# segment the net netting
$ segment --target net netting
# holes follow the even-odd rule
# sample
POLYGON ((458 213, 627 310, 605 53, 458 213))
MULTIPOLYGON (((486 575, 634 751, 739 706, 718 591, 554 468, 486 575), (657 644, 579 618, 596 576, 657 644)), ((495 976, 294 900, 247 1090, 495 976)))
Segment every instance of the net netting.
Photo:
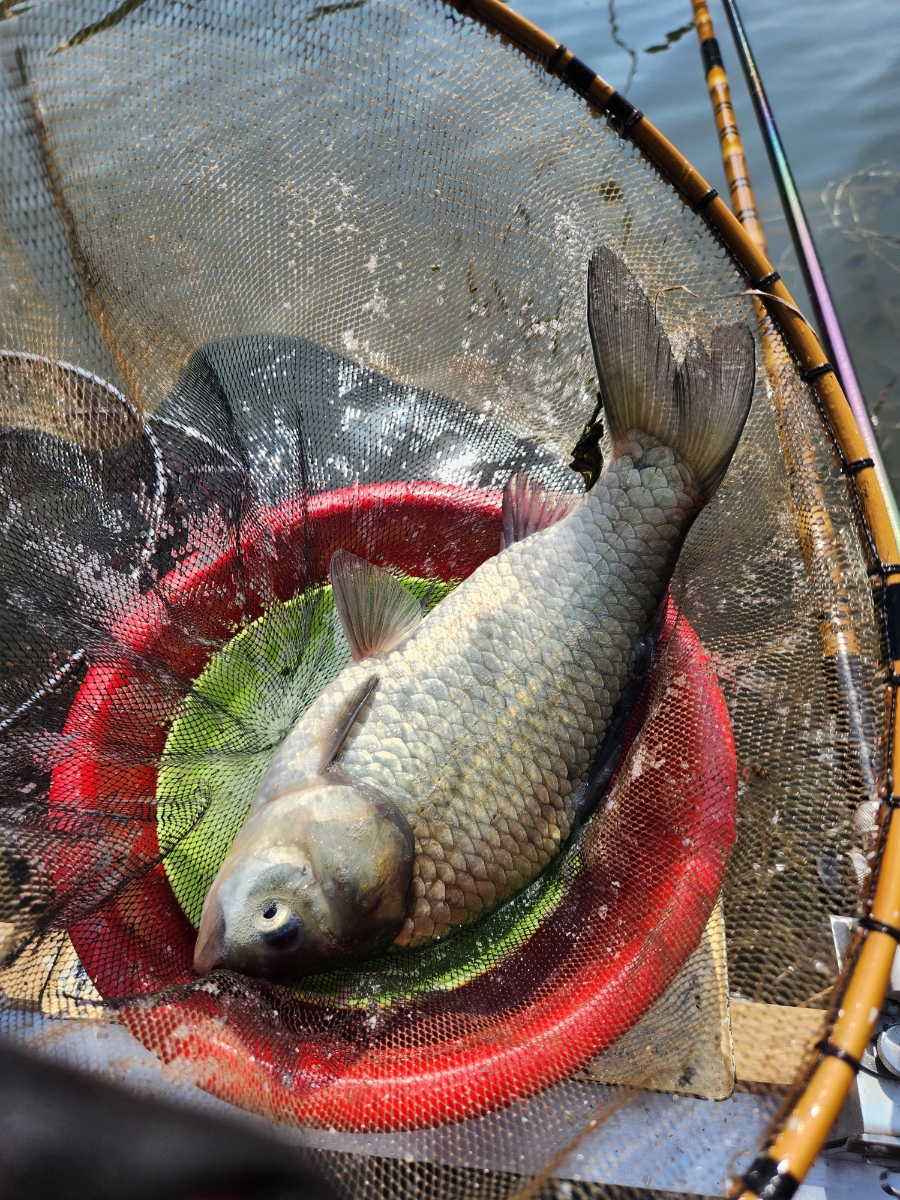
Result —
MULTIPOLYGON (((704 1101, 790 1084, 838 975, 829 917, 855 914, 867 879, 882 751, 877 694, 883 657, 860 524, 824 423, 775 326, 760 328, 746 280, 707 225, 614 126, 518 47, 435 0, 355 0, 337 4, 44 0, 0 13, 3 177, 0 183, 0 591, 2 798, 0 1029, 5 1036, 96 1070, 146 1072, 145 1049, 186 1104, 218 1098, 290 1129, 347 1196, 504 1196, 554 1177, 660 1186, 647 1133, 676 1120, 661 1099, 674 1093, 704 1101), (578 469, 596 461, 597 380, 585 316, 586 263, 599 245, 628 262, 678 355, 717 326, 747 322, 758 347, 752 414, 724 483, 691 530, 661 613, 655 662, 628 724, 626 752, 598 812, 522 892, 449 938, 272 982, 222 970, 197 978, 191 963, 202 903, 278 745, 350 655, 334 620, 327 562, 339 547, 398 572, 430 608, 499 548, 502 485, 524 467, 552 488, 584 489, 578 469)), ((408 899, 475 911, 493 885, 476 841, 408 899)), ((752 1149, 774 1101, 750 1094, 758 1121, 691 1148, 718 1180, 752 1149)), ((535 845, 507 828, 509 861, 537 862, 535 845)), ((714 1190, 701 1170, 673 1190, 714 1190)))

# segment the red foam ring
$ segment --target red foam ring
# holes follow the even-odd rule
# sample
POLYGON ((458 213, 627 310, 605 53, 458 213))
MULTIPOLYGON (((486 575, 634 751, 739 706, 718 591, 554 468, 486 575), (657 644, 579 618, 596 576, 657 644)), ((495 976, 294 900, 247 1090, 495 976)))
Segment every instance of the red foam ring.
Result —
MULTIPOLYGON (((100 663, 90 668, 70 710, 63 734, 64 756, 54 769, 49 796, 49 827, 56 836, 53 874, 55 887, 74 941, 85 946, 88 974, 107 975, 104 939, 98 940, 91 931, 82 940, 80 915, 87 906, 95 910, 98 896, 119 891, 122 881, 142 877, 160 858, 155 822, 156 759, 163 748, 173 706, 154 679, 136 663, 100 663), (144 708, 137 717, 136 698, 144 708), (147 710, 155 714, 155 721, 146 716, 147 710)), ((85 930, 93 930, 97 914, 86 918, 85 930)))
MULTIPOLYGON (((92 664, 73 702, 63 733, 64 756, 54 770, 49 799, 50 823, 57 836, 53 873, 58 895, 72 922, 70 933, 87 972, 107 999, 165 987, 164 972, 146 961, 147 947, 134 960, 142 965, 117 973, 108 963, 109 947, 121 944, 123 962, 138 953, 111 907, 109 936, 97 937, 96 918, 80 918, 85 906, 105 890, 101 880, 116 875, 131 879, 148 870, 148 905, 163 905, 159 916, 184 943, 170 961, 190 961, 194 936, 164 875, 156 869, 160 854, 155 825, 156 765, 181 696, 167 672, 186 683, 200 675, 213 654, 248 620, 262 614, 262 597, 289 600, 308 577, 312 584, 326 579, 331 554, 340 547, 407 573, 452 580, 464 578, 498 549, 502 498, 498 491, 427 482, 364 485, 313 497, 306 506, 291 501, 258 511, 243 525, 241 538, 223 549, 203 543, 155 589, 122 614, 112 632, 122 647, 120 658, 92 664), (99 863, 100 849, 113 843, 118 848, 110 863, 99 863)), ((169 984, 193 978, 179 970, 169 984)))
POLYGON ((244 1104, 270 1115, 288 1113, 305 1124, 351 1131, 419 1128, 474 1117, 523 1099, 570 1075, 614 1042, 655 1002, 697 945, 720 888, 735 833, 737 771, 727 712, 703 651, 688 623, 679 619, 666 661, 670 678, 630 754, 616 802, 617 820, 614 832, 599 822, 586 845, 584 879, 610 868, 626 883, 604 919, 588 926, 560 971, 527 1003, 465 1036, 400 1048, 391 1041, 351 1057, 337 1078, 335 1060, 326 1058, 317 1072, 315 1048, 304 1065, 302 1088, 286 1088, 260 1048, 261 1031, 231 1027, 224 1043, 221 1027, 210 1038, 192 1000, 175 1005, 183 1014, 177 1037, 165 1039, 148 1014, 123 1014, 136 1033, 140 1025, 165 1058, 193 1062, 205 1087, 222 1096, 244 1095, 244 1104), (670 762, 648 768, 636 760, 672 753, 672 731, 676 729, 680 770, 673 775, 670 762), (612 957, 606 934, 625 925, 629 936, 612 957), (706 765, 699 775, 689 769, 696 761, 706 765))
MULTIPOLYGON (((123 1021, 162 1058, 193 1064, 197 1080, 216 1095, 268 1115, 348 1130, 413 1128, 462 1119, 508 1105, 566 1076, 618 1038, 658 998, 698 942, 722 881, 735 834, 736 765, 727 710, 696 635, 669 604, 663 633, 672 639, 654 667, 654 688, 666 682, 666 704, 655 702, 618 780, 616 873, 628 882, 617 894, 603 881, 603 843, 593 834, 595 869, 579 873, 564 904, 517 954, 488 975, 513 972, 526 979, 537 947, 554 942, 555 954, 577 925, 577 944, 526 999, 487 1018, 423 1016, 409 1045, 339 1043, 311 1026, 285 1035, 260 1000, 248 1014, 206 989, 175 1000, 145 1001, 122 1011, 123 1021), (706 764, 700 777, 660 778, 657 791, 647 792, 652 772, 634 774, 634 754, 656 736, 684 763, 706 764), (466 1036, 441 1036, 440 1031, 466 1027, 466 1036), (573 918, 568 930, 553 925, 573 918)), ((116 895, 69 927, 75 949, 102 996, 124 998, 189 982, 194 935, 164 875, 152 820, 156 760, 180 697, 159 687, 134 650, 183 675, 197 676, 213 652, 265 597, 289 598, 303 581, 324 579, 331 553, 340 546, 414 575, 462 578, 497 550, 500 494, 439 484, 373 485, 315 498, 305 512, 290 504, 259 513, 240 550, 245 595, 219 615, 209 601, 235 586, 237 549, 198 553, 121 619, 122 660, 91 667, 63 730, 70 751, 54 772, 49 808, 63 835, 54 878, 72 891, 84 877, 84 830, 105 829, 93 842, 98 875, 112 830, 121 829, 118 864, 127 866, 116 895), (135 722, 134 687, 153 718, 135 722), (295 565, 302 546, 312 547, 303 569, 295 565)), ((478 981, 449 995, 455 1004, 478 981)))
POLYGON ((190 680, 200 674, 213 651, 225 643, 242 625, 259 616, 271 600, 285 600, 327 578, 331 554, 342 548, 376 563, 422 577, 461 580, 498 550, 501 493, 491 490, 428 482, 376 484, 344 489, 312 497, 305 506, 293 500, 259 512, 237 540, 224 549, 202 546, 117 624, 115 635, 137 652, 159 660, 190 680))
POLYGON ((162 864, 158 863, 148 870, 144 863, 139 866, 131 882, 117 888, 113 896, 100 908, 73 922, 68 930, 81 960, 100 995, 107 999, 153 993, 180 983, 189 985, 195 978, 192 968, 195 931, 174 898, 162 864))
MULTIPOLYGON (((341 547, 373 562, 386 564, 400 571, 429 578, 463 579, 499 549, 500 491, 437 483, 411 483, 399 482, 342 489, 311 498, 305 515, 311 531, 306 571, 310 584, 325 580, 331 555, 341 547), (348 530, 352 530, 352 544, 347 544, 348 530)), ((280 564, 296 562, 297 510, 295 504, 276 508, 270 521, 276 560, 280 564)), ((293 593, 304 581, 299 563, 295 573, 286 573, 286 585, 275 575, 276 587, 293 593)))

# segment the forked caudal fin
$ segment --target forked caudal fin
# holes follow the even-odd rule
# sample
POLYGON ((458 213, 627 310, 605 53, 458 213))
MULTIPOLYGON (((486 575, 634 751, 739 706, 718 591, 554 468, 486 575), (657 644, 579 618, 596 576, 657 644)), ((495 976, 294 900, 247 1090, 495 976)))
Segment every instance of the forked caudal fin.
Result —
POLYGON ((715 490, 733 456, 750 408, 755 380, 755 343, 747 324, 714 327, 707 349, 697 338, 690 341, 682 364, 675 362, 667 335, 658 321, 646 293, 620 257, 605 247, 594 251, 588 270, 588 320, 606 423, 615 449, 632 429, 646 432, 672 448, 691 466, 706 497, 715 490))

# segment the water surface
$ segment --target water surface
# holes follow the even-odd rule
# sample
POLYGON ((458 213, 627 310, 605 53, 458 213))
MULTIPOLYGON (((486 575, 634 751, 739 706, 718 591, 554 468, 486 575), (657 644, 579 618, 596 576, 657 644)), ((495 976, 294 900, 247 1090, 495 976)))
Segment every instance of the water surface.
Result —
MULTIPOLYGON (((739 6, 813 230, 867 401, 872 411, 895 490, 900 496, 900 7, 895 0, 815 0, 744 0, 739 6)), ((512 0, 515 8, 557 38, 640 107, 722 194, 728 196, 688 0, 512 0)), ((722 7, 712 0, 710 8, 723 56, 773 261, 806 314, 809 306, 722 7)))

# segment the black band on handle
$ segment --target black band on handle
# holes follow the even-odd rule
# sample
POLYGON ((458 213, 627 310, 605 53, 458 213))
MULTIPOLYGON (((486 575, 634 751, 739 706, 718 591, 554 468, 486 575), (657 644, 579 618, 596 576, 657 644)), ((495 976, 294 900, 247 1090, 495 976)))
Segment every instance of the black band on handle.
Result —
POLYGON ((886 583, 883 591, 889 658, 892 663, 900 658, 900 582, 886 583))
POLYGON ((567 50, 566 46, 560 43, 548 60, 547 69, 551 72, 555 72, 560 60, 567 50))
POLYGON ((847 1064, 855 1073, 859 1073, 863 1068, 861 1062, 846 1051, 827 1040, 819 1044, 818 1049, 823 1056, 829 1057, 833 1057, 847 1064))
POLYGON ((622 95, 615 90, 607 101, 605 106, 609 115, 627 131, 643 118, 643 113, 633 105, 622 95))
POLYGON ((711 188, 692 204, 696 212, 702 212, 719 194, 716 189, 711 188))
POLYGON ((707 75, 715 68, 725 68, 722 60, 719 45, 715 37, 710 37, 703 40, 700 47, 705 73, 707 75))
POLYGON ((862 1073, 875 1078, 882 1078, 879 1072, 866 1066, 847 1052, 835 1046, 830 1041, 824 1041, 817 1046, 823 1056, 834 1057, 850 1066, 854 1073, 862 1073))
POLYGON ((756 290, 765 290, 781 279, 779 272, 773 270, 771 273, 760 280, 755 285, 756 290))
POLYGON ((563 77, 566 83, 570 85, 575 91, 583 95, 587 94, 591 86, 597 77, 595 72, 579 59, 573 56, 565 70, 563 77))
MULTIPOLYGON (((900 944, 900 928, 888 924, 877 920, 869 916, 859 919, 858 924, 863 928, 870 931, 883 933, 889 935, 900 944)), ((900 806, 900 798, 892 796, 891 800, 897 800, 900 806)))
POLYGON ((805 382, 809 383, 828 373, 834 373, 835 368, 831 363, 826 361, 818 366, 807 371, 801 372, 801 379, 805 382))
POLYGON ((874 467, 874 461, 870 458, 862 458, 853 462, 843 463, 843 471, 850 476, 854 476, 862 470, 874 467))
POLYGON ((746 1186, 764 1200, 791 1200, 799 1186, 799 1182, 788 1171, 780 1172, 778 1163, 765 1153, 756 1159, 743 1177, 746 1186))

